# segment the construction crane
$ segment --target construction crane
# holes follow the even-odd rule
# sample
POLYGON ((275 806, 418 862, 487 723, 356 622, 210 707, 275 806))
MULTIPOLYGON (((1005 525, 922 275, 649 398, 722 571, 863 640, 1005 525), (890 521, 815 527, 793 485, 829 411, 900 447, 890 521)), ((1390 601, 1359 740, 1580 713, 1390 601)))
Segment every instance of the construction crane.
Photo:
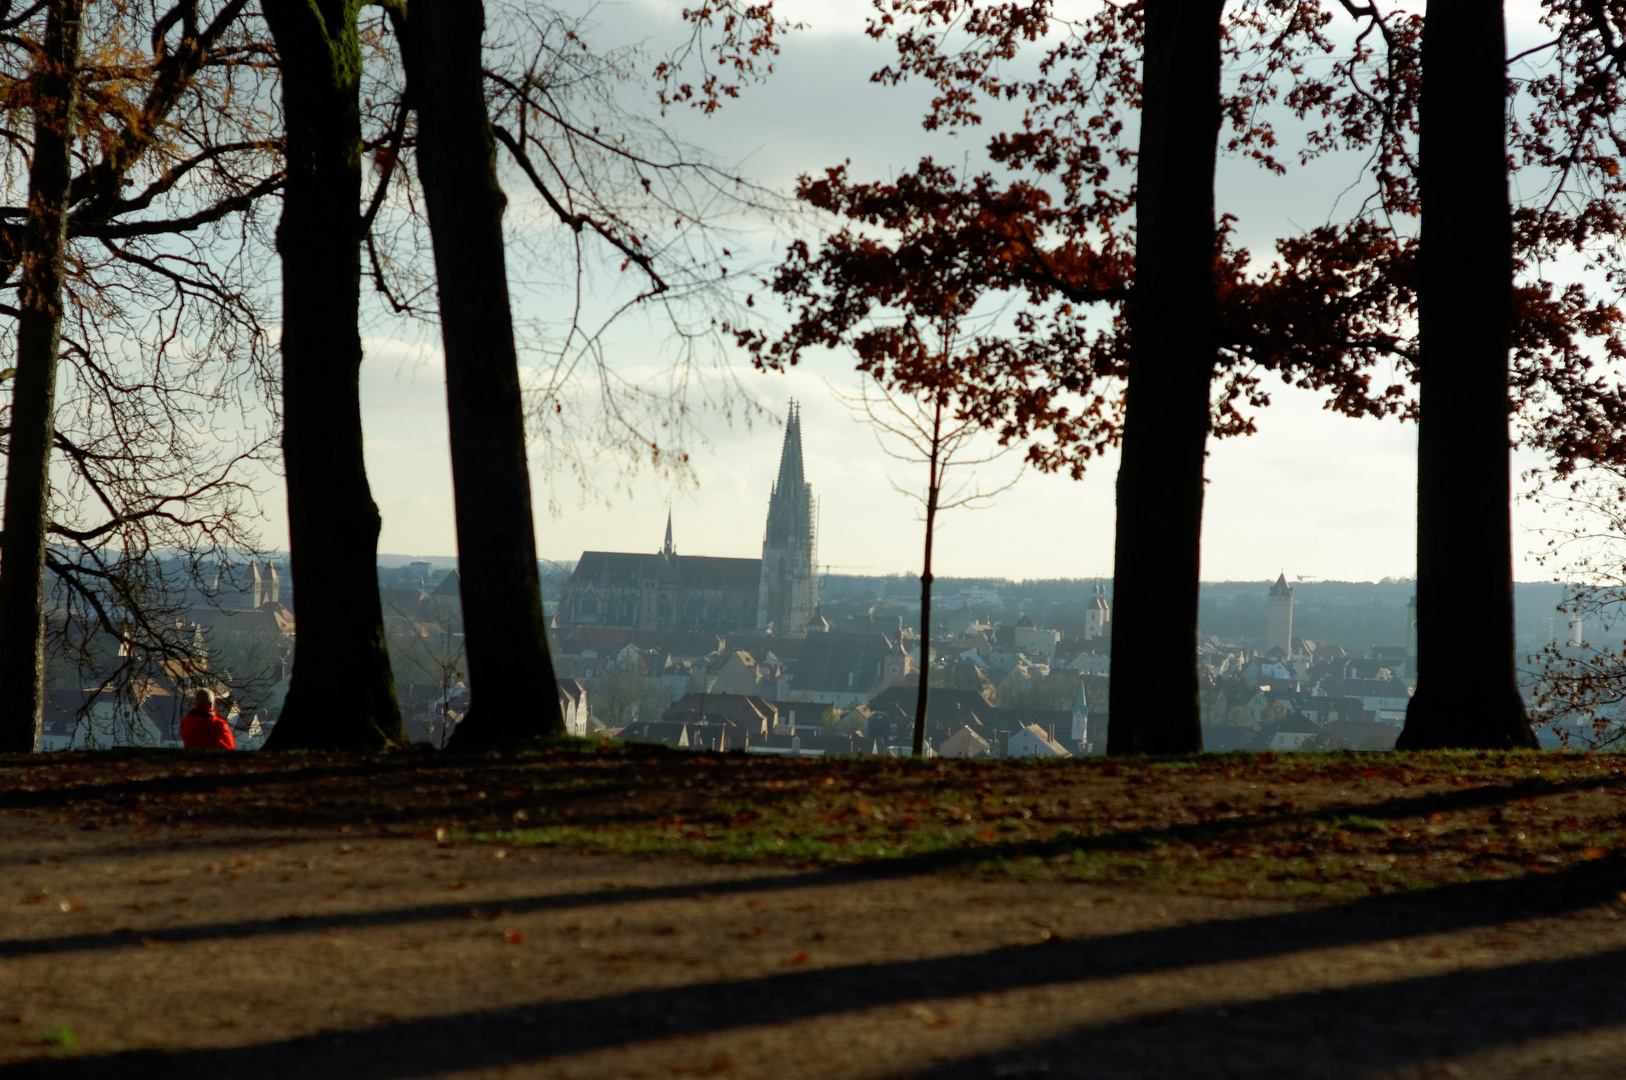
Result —
POLYGON ((822 571, 820 586, 827 585, 830 571, 834 569, 872 569, 873 565, 863 564, 827 564, 821 564, 816 568, 822 571))

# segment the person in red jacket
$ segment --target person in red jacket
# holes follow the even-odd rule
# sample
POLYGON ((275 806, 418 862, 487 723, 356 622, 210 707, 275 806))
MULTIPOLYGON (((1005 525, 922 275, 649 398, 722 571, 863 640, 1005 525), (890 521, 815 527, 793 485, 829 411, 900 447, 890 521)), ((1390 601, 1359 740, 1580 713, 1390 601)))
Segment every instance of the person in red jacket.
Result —
POLYGON ((229 724, 215 712, 215 700, 213 692, 207 689, 200 689, 194 694, 192 710, 181 720, 181 734, 183 746, 188 749, 235 749, 235 740, 229 724))

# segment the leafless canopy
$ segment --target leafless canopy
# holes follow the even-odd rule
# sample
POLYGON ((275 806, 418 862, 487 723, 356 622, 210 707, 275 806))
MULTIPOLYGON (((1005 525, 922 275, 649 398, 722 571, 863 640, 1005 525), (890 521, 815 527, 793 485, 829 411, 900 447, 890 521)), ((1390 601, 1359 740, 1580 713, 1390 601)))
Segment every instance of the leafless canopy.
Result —
MULTIPOLYGON (((75 74, 81 101, 75 140, 61 384, 58 391, 49 554, 56 600, 47 624, 56 657, 94 669, 86 674, 123 687, 153 658, 189 656, 193 640, 177 628, 177 616, 198 591, 209 594, 203 564, 237 560, 255 547, 255 478, 269 462, 275 430, 263 265, 273 257, 263 204, 282 183, 277 128, 268 89, 275 65, 245 0, 186 0, 173 6, 149 0, 97 0, 86 5, 81 63, 75 74)), ((29 72, 43 18, 41 5, 0 4, 0 317, 15 318, 20 232, 27 200, 29 72)), ((0 359, 10 361, 16 333, 0 330, 0 359)))

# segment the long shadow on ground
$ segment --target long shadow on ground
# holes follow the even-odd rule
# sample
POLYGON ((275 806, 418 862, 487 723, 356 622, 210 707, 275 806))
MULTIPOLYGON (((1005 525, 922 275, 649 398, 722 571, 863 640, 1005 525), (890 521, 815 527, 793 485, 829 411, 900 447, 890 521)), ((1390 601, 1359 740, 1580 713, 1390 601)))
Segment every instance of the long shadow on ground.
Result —
MULTIPOLYGON (((1547 877, 1447 887, 1422 897, 1369 899, 1330 908, 990 951, 983 954, 809 971, 399 1022, 223 1050, 148 1051, 24 1062, 0 1068, 0 1078, 266 1078, 315 1073, 357 1080, 393 1080, 454 1070, 514 1065, 673 1036, 704 1034, 799 1021, 911 1000, 966 996, 1276 956, 1299 951, 1494 924, 1521 915, 1566 913, 1619 895, 1626 867, 1608 859, 1547 877)), ((1138 1020, 1086 1028, 1028 1051, 1056 1061, 1051 1073, 1097 1077, 1318 1076, 1341 1080, 1389 1066, 1626 1021, 1626 996, 1617 979, 1626 949, 1569 960, 1528 963, 1316 993, 1292 994, 1238 1007, 1230 1015, 1196 1014, 1138 1020), (1300 1017, 1310 1005, 1334 1005, 1341 1030, 1305 1031, 1300 1017), (1571 987, 1601 990, 1574 1005, 1571 987)), ((991 1063, 978 1058, 926 1076, 986 1075, 991 1063)))
MULTIPOLYGON (((1365 804, 1341 804, 1312 811, 1292 811, 1186 824, 1115 830, 1089 836, 1065 835, 1049 839, 972 843, 941 851, 876 859, 809 872, 768 874, 742 879, 683 883, 669 886, 489 900, 472 905, 477 911, 522 913, 680 898, 700 893, 720 895, 848 884, 856 881, 898 878, 1007 860, 1052 857, 1090 850, 1146 850, 1149 842, 1191 842, 1295 821, 1328 818, 1355 812, 1374 818, 1421 816, 1430 812, 1491 805, 1528 792, 1523 785, 1512 789, 1484 788, 1412 796, 1365 804)), ((162 929, 121 929, 95 934, 0 940, 0 958, 125 947, 146 941, 182 943, 263 936, 282 936, 331 929, 355 929, 465 918, 472 908, 467 901, 348 913, 285 917, 162 929)), ((1489 882, 1431 890, 1436 901, 1471 895, 1494 899, 1491 903, 1542 907, 1556 913, 1609 898, 1610 892, 1597 893, 1567 883, 1590 881, 1599 870, 1581 865, 1561 873, 1509 882, 1489 882)), ((1364 902, 1377 906, 1406 902, 1404 895, 1364 902)), ((1597 781, 1587 780, 1562 787, 1593 786, 1597 781)))
MULTIPOLYGON (((1257 1002, 1160 1014, 1124 1022, 1083 1026, 1060 1037, 899 1075, 898 1080, 953 1080, 999 1076, 1077 1077, 1092 1080, 1219 1080, 1357 1080, 1387 1070, 1626 1024, 1626 991, 1618 977, 1626 950, 1613 950, 1577 958, 1457 972, 1312 993, 1284 995, 1257 1002)), ((1523 1075, 1570 1080, 1583 1076, 1614 1079, 1623 1075, 1623 1063, 1616 1057, 1587 1065, 1573 1061, 1532 1064, 1523 1075)), ((1427 1073, 1423 1076, 1474 1076, 1459 1069, 1427 1073)))

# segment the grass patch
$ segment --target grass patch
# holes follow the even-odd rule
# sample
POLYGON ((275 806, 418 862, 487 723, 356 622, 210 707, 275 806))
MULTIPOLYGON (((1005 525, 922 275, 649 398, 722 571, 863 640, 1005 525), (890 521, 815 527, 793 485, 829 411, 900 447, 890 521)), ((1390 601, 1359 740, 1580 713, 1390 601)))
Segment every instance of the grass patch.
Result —
POLYGON ((1544 873, 1626 847, 1613 819, 1626 792, 1621 760, 1582 755, 1485 752, 1258 754, 1055 761, 769 760, 612 747, 610 758, 564 745, 547 751, 558 762, 576 758, 585 770, 533 785, 553 800, 524 826, 453 829, 452 840, 794 866, 894 865, 899 870, 951 870, 1243 895, 1328 898, 1422 889, 1465 881, 1544 873), (1579 814, 1558 807, 1578 799, 1591 801, 1579 814))

